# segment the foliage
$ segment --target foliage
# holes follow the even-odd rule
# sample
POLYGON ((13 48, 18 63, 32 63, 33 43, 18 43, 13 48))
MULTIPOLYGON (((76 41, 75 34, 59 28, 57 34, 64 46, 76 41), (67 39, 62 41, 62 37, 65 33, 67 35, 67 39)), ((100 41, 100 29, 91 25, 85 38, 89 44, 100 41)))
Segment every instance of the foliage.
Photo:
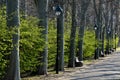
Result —
MULTIPOLYGON (((37 66, 41 63, 38 61, 39 57, 40 51, 42 51, 44 46, 43 45, 43 39, 41 39, 41 33, 42 29, 36 25, 38 25, 38 20, 35 18, 30 18, 25 20, 22 19, 21 22, 22 24, 20 26, 20 65, 21 73, 24 73, 37 71, 37 66)), ((1 20, 0 18, 0 24, 1 22, 0 26, 1 30, 0 28, 0 80, 4 76, 6 72, 5 72, 7 69, 7 65, 9 64, 9 60, 10 58, 9 54, 11 54, 12 46, 12 38, 11 34, 14 33, 8 29, 7 28, 6 22, 6 18, 2 16, 0 16, 1 20)))
MULTIPOLYGON (((49 23, 48 36, 48 54, 49 52, 48 57, 48 67, 54 67, 56 58, 57 50, 57 42, 56 44, 57 38, 56 39, 57 36, 57 32, 56 31, 57 27, 55 25, 56 21, 55 23, 55 20, 50 20, 49 23)), ((70 28, 70 24, 69 23, 65 23, 64 32, 65 36, 64 34, 64 41, 65 39, 64 46, 64 53, 65 51, 64 56, 64 60, 66 64, 68 60, 69 44, 70 30, 69 26, 70 28)))
MULTIPOLYGON (((42 38, 44 35, 41 34, 42 30, 38 25, 39 20, 35 18, 31 17, 30 17, 26 19, 21 19, 20 32, 20 64, 21 74, 30 72, 28 73, 36 72, 37 70, 37 66, 40 65, 39 59, 40 57, 40 53, 43 49, 44 45, 44 41, 42 38)), ((1 12, 0 10, 0 80, 5 75, 9 62, 10 56, 12 48, 12 34, 7 27, 6 22, 6 16, 4 16, 4 12, 1 12)), ((48 67, 54 67, 55 65, 56 56, 57 50, 57 41, 56 36, 57 38, 56 25, 56 20, 51 20, 49 21, 48 38, 48 67)), ((95 35, 94 31, 90 29, 86 29, 85 31, 83 47, 83 58, 86 59, 92 58, 94 57, 95 43, 95 35)), ((64 38, 65 42, 64 43, 64 53, 65 51, 64 60, 66 64, 68 61, 69 50, 69 46, 71 23, 71 16, 70 18, 67 16, 68 21, 65 22, 64 33, 64 38)), ((76 47, 77 49, 78 39, 78 32, 77 30, 76 37, 76 47)), ((106 49, 107 40, 105 40, 105 44, 104 45, 106 49)), ((118 39, 117 37, 116 44, 118 44, 118 39)), ((112 42, 115 43, 115 40, 112 42)), ((114 44, 113 46, 115 46, 114 44)), ((78 28, 77 29, 78 31, 78 28)))
POLYGON ((49 52, 48 57, 48 67, 53 67, 55 65, 55 61, 56 57, 55 58, 56 54, 57 50, 56 52, 57 49, 56 46, 57 48, 56 42, 57 44, 56 34, 57 36, 56 31, 55 20, 50 20, 49 24, 48 35, 48 54, 49 52))
MULTIPOLYGON (((7 67, 9 56, 12 46, 11 43, 12 42, 10 32, 9 33, 6 25, 6 19, 4 15, 1 16, 0 14, 0 74, 0 79, 4 77, 3 76, 5 73, 5 71, 7 67)), ((0 13, 1 14, 3 14, 3 13, 1 10, 0 13)))
POLYGON ((39 63, 38 58, 41 50, 42 52, 43 48, 43 39, 41 39, 42 35, 41 34, 42 29, 39 27, 38 26, 38 20, 35 18, 29 18, 26 20, 21 20, 22 25, 21 23, 20 28, 20 57, 21 71, 22 73, 28 71, 30 72, 35 71, 37 70, 36 66, 38 66, 40 62, 39 63))
MULTIPOLYGON (((49 30, 48 37, 48 54, 49 52, 48 57, 48 67, 54 67, 56 58, 56 55, 57 51, 55 50, 57 50, 56 46, 57 48, 56 41, 57 40, 56 37, 57 33, 56 35, 56 30, 55 21, 54 20, 50 20, 49 23, 49 27, 48 32, 49 30)), ((84 59, 93 58, 94 54, 95 44, 95 38, 94 31, 92 30, 86 30, 85 32, 84 43, 83 52, 84 54, 83 55, 84 59)), ((71 24, 69 23, 65 23, 64 34, 65 34, 64 37, 65 42, 64 43, 64 53, 65 55, 64 56, 64 60, 66 64, 68 61, 69 49, 70 31, 71 24)), ((78 36, 76 36, 76 44, 77 44, 78 36)), ((75 46, 77 47, 77 45, 75 46)))
POLYGON ((116 47, 117 49, 119 40, 118 36, 116 36, 116 40, 114 37, 113 42, 113 48, 115 48, 116 47), (115 44, 116 44, 116 45, 115 46, 115 44))
POLYGON ((85 32, 84 41, 83 54, 83 58, 86 59, 92 58, 94 54, 95 46, 95 38, 94 31, 90 30, 86 30, 85 32))
POLYGON ((71 27, 69 23, 68 24, 66 23, 64 30, 64 35, 65 33, 64 38, 64 60, 66 64, 68 61, 69 50, 70 42, 70 27, 71 27))

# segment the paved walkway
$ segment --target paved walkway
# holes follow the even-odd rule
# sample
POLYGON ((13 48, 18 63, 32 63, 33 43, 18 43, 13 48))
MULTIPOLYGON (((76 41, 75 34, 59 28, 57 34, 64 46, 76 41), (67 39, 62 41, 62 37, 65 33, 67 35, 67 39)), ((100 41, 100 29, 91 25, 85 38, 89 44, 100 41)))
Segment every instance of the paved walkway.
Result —
POLYGON ((61 73, 57 75, 53 74, 55 75, 51 75, 40 77, 39 76, 33 77, 29 79, 22 79, 25 80, 120 80, 120 50, 119 52, 113 53, 112 54, 107 56, 107 57, 100 58, 99 60, 95 60, 90 64, 85 65, 82 67, 75 68, 73 69, 74 68, 69 69, 67 68, 64 73, 61 73))
POLYGON ((63 76, 56 79, 57 80, 120 80, 120 53, 116 52, 118 53, 114 53, 111 55, 106 56, 108 57, 102 58, 99 62, 97 59, 96 63, 95 63, 92 65, 82 66, 84 67, 74 72, 66 74, 63 76))

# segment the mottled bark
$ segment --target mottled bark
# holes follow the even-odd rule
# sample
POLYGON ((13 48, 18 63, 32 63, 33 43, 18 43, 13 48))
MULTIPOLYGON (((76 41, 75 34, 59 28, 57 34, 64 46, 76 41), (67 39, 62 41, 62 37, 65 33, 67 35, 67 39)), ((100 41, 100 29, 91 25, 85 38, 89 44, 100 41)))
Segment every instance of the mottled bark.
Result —
POLYGON ((110 39, 110 43, 109 48, 112 49, 113 47, 113 41, 112 43, 113 39, 113 31, 114 33, 113 24, 113 18, 115 10, 114 5, 113 6, 114 2, 111 2, 110 5, 110 9, 111 7, 110 12, 110 17, 109 22, 110 34, 109 35, 110 39))
POLYGON ((13 39, 12 37, 13 49, 10 56, 10 65, 8 71, 7 78, 6 76, 5 80, 20 80, 20 70, 19 55, 19 23, 20 25, 19 16, 19 0, 13 0, 15 1, 11 0, 7 0, 7 25, 10 31, 11 29, 15 32, 12 34, 13 39))
POLYGON ((48 17, 47 13, 48 9, 48 0, 34 0, 36 4, 39 16, 40 22, 39 23, 39 27, 40 25, 43 29, 43 33, 42 31, 43 37, 42 37, 44 40, 44 44, 45 46, 43 51, 41 52, 40 53, 40 66, 38 68, 39 72, 38 70, 38 74, 42 75, 47 74, 47 70, 48 58, 47 60, 48 56, 48 49, 47 45, 48 41, 48 17))
POLYGON ((102 19, 101 21, 102 17, 101 19, 102 13, 102 0, 99 0, 98 9, 97 6, 96 0, 93 0, 93 3, 96 16, 96 19, 97 23, 96 21, 97 26, 97 30, 95 31, 97 31, 96 35, 97 43, 97 48, 95 50, 95 59, 96 59, 100 58, 98 57, 101 56, 101 49, 100 46, 101 48, 100 42, 101 44, 101 40, 102 36, 101 38, 102 26, 102 19))
POLYGON ((80 61, 82 62, 83 60, 83 42, 84 34, 85 22, 85 18, 87 9, 91 0, 88 0, 84 1, 86 0, 81 0, 81 12, 80 17, 81 21, 80 19, 80 24, 78 36, 78 50, 77 54, 80 61))
POLYGON ((20 0, 20 12, 22 13, 22 17, 25 18, 27 17, 27 0, 20 0))
POLYGON ((76 25, 77 27, 76 22, 76 0, 73 0, 72 5, 72 25, 70 39, 70 43, 69 52, 69 56, 68 67, 75 67, 75 44, 76 30, 76 25))

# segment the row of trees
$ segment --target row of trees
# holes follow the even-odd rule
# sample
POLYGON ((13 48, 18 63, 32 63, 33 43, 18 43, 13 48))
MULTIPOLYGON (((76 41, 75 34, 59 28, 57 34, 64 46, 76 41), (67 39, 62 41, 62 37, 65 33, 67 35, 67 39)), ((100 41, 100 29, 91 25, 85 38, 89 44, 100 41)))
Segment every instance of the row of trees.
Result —
MULTIPOLYGON (((45 0, 34 0, 37 10, 38 14, 40 14, 36 17, 40 19, 38 26, 39 26, 43 29, 42 32, 41 32, 44 46, 42 51, 40 52, 39 53, 39 59, 38 59, 40 64, 41 65, 37 66, 38 70, 38 74, 43 74, 41 75, 47 74, 48 62, 48 44, 49 46, 48 39, 48 25, 49 19, 54 20, 55 17, 55 15, 51 14, 47 14, 50 13, 56 13, 56 9, 54 12, 51 8, 54 6, 57 7, 58 5, 61 9, 61 13, 57 17, 56 21, 57 25, 57 48, 56 67, 55 69, 59 71, 64 71, 64 52, 65 46, 64 47, 65 38, 64 40, 65 30, 65 22, 70 21, 67 19, 71 19, 70 23, 71 25, 70 37, 69 42, 69 54, 68 63, 68 67, 75 67, 75 60, 77 56, 79 61, 76 66, 80 66, 79 67, 83 65, 83 58, 84 52, 83 54, 84 40, 84 33, 86 29, 92 30, 95 29, 95 51, 94 58, 97 59, 101 56, 103 56, 105 52, 108 54, 110 50, 114 48, 115 47, 113 43, 113 42, 116 37, 116 33, 118 33, 120 28, 119 27, 119 4, 120 0, 49 0, 51 1, 45 0), (51 15, 54 16, 54 18, 52 17, 51 19, 51 15), (76 37, 78 38, 76 41, 76 37), (102 52, 103 54, 100 53, 102 52)), ((12 43, 13 45, 12 50, 10 56, 10 62, 8 68, 8 72, 5 77, 5 80, 20 80, 20 76, 19 49, 20 32, 19 31, 20 22, 19 7, 19 0, 14 0, 14 2, 11 0, 7 0, 6 2, 7 9, 6 7, 7 17, 7 23, 8 29, 9 31, 14 30, 14 33, 12 33, 12 43)), ((26 13, 24 12, 24 18, 26 18, 26 13)), ((26 11, 25 7, 23 11, 26 11)))

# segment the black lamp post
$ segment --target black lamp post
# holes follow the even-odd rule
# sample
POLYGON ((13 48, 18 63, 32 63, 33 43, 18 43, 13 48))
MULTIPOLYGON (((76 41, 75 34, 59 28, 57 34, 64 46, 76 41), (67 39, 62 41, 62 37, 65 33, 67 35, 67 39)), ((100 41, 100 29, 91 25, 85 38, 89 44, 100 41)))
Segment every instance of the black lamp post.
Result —
POLYGON ((58 6, 54 6, 53 9, 55 12, 55 14, 58 18, 60 16, 63 11, 63 10, 60 5, 56 5, 58 6))
POLYGON ((94 25, 95 35, 95 52, 94 59, 98 59, 97 48, 97 30, 98 28, 96 24, 94 25))
POLYGON ((111 31, 109 27, 107 31, 108 37, 107 48, 107 52, 109 55, 110 51, 109 53, 110 49, 110 43, 109 45, 110 40, 109 42, 110 37, 110 33, 111 31))
POLYGON ((117 33, 115 31, 115 51, 116 49, 116 39, 117 33))
POLYGON ((57 49, 56 62, 55 69, 56 67, 56 74, 60 73, 59 72, 59 60, 60 59, 59 52, 59 47, 58 49, 59 45, 59 23, 60 25, 59 21, 59 17, 62 13, 63 11, 61 7, 62 6, 56 5, 58 6, 53 7, 54 12, 55 10, 55 14, 57 17, 57 49))

